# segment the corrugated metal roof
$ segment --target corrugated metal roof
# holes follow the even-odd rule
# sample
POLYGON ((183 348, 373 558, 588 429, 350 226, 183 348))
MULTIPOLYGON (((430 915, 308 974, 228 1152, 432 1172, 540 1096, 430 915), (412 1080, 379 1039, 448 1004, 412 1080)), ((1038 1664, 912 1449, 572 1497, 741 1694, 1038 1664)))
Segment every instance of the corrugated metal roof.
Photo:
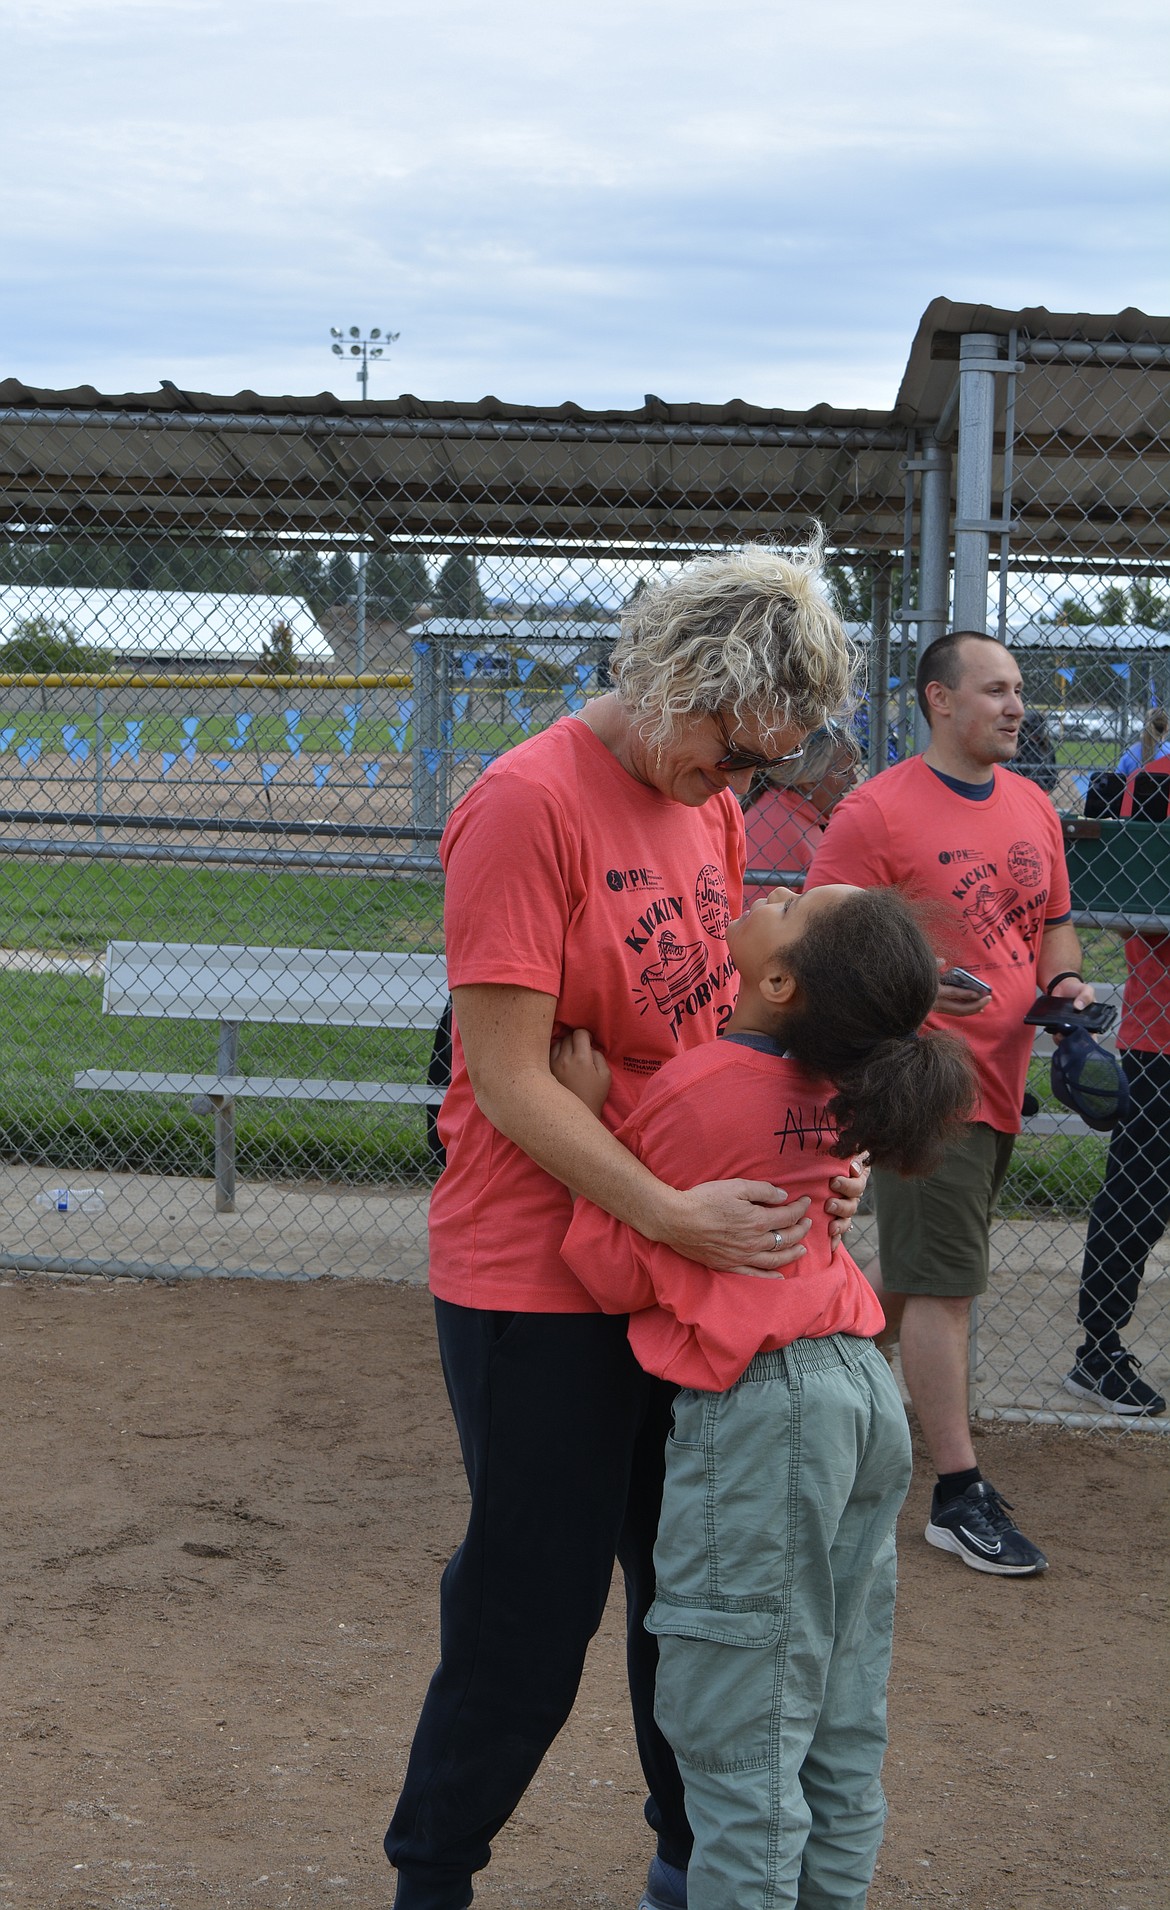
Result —
MULTIPOLYGON (((837 548, 876 552, 902 549, 907 432, 934 425, 954 388, 960 337, 969 332, 1145 349, 1170 346, 1170 321, 1131 310, 1111 315, 1014 311, 937 299, 923 315, 895 403, 889 411, 768 408, 747 403, 669 404, 651 396, 635 410, 420 400, 342 401, 331 393, 302 397, 185 393, 172 386, 144 394, 37 390, 10 379, 0 386, 0 518, 13 533, 55 525, 70 535, 94 533, 307 537, 325 543, 359 535, 389 548, 397 539, 436 549, 469 542, 480 548, 647 554, 705 544, 801 534, 815 516, 837 548)), ((1168 382, 1154 368, 1092 359, 1076 365, 1026 362, 1017 382, 1015 557, 1133 561, 1164 553, 1170 533, 1168 382)), ((1006 380, 998 379, 1001 426, 1006 380)))

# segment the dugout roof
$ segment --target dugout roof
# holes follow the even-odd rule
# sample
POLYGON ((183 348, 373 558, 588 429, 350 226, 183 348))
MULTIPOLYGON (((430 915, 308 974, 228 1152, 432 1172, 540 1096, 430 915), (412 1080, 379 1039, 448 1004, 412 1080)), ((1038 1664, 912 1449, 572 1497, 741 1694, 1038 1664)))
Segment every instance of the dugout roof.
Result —
POLYGON ((888 411, 766 408, 738 400, 722 404, 669 404, 652 396, 634 411, 513 405, 490 396, 468 404, 403 397, 363 403, 336 398, 191 393, 166 384, 157 392, 110 395, 85 386, 56 392, 0 381, 0 516, 9 536, 80 535, 261 536, 331 545, 350 537, 446 548, 465 541, 487 548, 649 554, 697 544, 796 532, 818 517, 835 547, 860 553, 901 550, 905 535, 905 461, 912 438, 952 414, 961 336, 974 330, 1017 335, 1016 470, 1020 532, 1012 553, 1067 562, 1071 550, 1137 562, 1164 556, 1170 522, 1168 391, 1170 321, 1131 310, 1113 315, 1010 311, 937 299, 920 322, 897 397, 888 411), (1051 355, 1051 341, 1074 341, 1074 357, 1051 355))

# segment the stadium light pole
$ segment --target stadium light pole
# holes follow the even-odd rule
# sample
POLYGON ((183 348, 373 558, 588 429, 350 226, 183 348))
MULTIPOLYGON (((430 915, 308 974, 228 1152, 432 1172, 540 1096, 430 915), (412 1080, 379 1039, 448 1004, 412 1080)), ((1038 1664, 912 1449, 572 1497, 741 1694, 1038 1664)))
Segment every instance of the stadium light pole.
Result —
MULTIPOLYGON (((370 360, 381 358, 390 345, 398 339, 399 333, 374 327, 366 337, 359 326, 351 326, 346 330, 330 327, 333 355, 359 360, 356 378, 361 387, 361 401, 368 401, 368 384, 370 360)), ((355 611, 355 675, 364 674, 366 657, 366 553, 362 549, 357 556, 355 611)))

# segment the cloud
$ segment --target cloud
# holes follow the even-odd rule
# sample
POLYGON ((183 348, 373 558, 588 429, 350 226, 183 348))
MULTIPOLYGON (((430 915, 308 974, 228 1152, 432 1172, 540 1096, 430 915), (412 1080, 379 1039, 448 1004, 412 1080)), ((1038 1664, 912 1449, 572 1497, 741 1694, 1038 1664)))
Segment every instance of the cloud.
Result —
POLYGON ((1165 23, 1147 0, 1120 0, 1104 46, 1098 10, 992 0, 979 16, 924 0, 828 0, 815 10, 730 0, 716 13, 696 0, 567 0, 552 9, 529 0, 433 0, 425 18, 413 0, 225 4, 208 0, 41 0, 13 11, 4 117, 8 289, 0 370, 49 384, 153 385, 161 373, 193 386, 317 389, 337 374, 326 341, 329 323, 381 323, 403 333, 374 390, 410 387, 428 395, 632 403, 648 388, 676 397, 748 396, 770 403, 890 403, 919 313, 934 294, 1062 309, 1166 308, 1170 283, 1149 235, 1162 216, 1161 185, 1150 165, 1164 109, 1165 23))

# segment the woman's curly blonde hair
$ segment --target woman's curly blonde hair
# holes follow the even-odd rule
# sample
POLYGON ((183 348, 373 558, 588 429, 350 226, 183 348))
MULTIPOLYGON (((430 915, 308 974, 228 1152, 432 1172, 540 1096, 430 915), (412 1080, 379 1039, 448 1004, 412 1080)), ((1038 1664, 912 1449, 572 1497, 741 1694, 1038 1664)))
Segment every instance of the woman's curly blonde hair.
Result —
POLYGON ((791 724, 814 730, 845 703, 856 658, 843 626, 824 591, 821 578, 822 539, 818 530, 802 552, 787 554, 760 543, 694 562, 670 578, 650 583, 622 615, 622 632, 609 662, 614 688, 648 744, 663 745, 694 717, 724 710, 740 721, 749 713, 768 736, 791 724))

